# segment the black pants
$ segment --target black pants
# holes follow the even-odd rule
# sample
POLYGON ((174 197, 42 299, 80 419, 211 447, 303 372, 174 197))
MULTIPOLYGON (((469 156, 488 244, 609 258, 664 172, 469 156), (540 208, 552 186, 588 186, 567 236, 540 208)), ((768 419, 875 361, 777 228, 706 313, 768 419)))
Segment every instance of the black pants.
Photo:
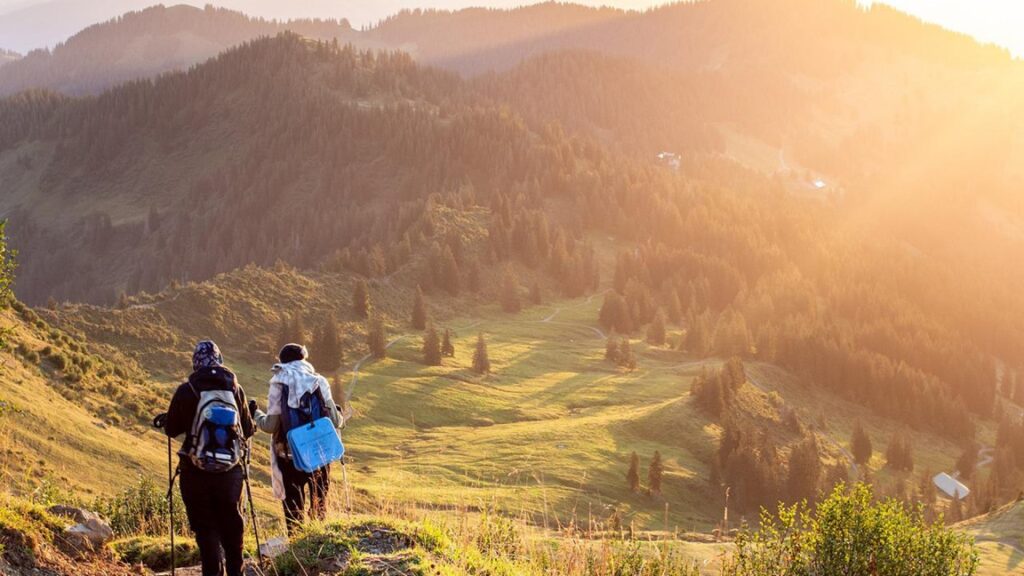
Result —
POLYGON ((243 484, 243 473, 240 466, 227 472, 215 474, 200 471, 183 463, 180 483, 182 496, 191 528, 194 533, 201 558, 203 576, 223 576, 226 570, 227 576, 241 576, 243 564, 243 543, 244 521, 240 506, 243 484))
POLYGON ((306 492, 308 487, 310 514, 311 518, 322 521, 326 515, 326 506, 330 483, 330 469, 329 465, 311 474, 295 468, 291 460, 282 457, 278 462, 281 470, 285 490, 284 511, 289 534, 305 520, 306 500, 306 492))

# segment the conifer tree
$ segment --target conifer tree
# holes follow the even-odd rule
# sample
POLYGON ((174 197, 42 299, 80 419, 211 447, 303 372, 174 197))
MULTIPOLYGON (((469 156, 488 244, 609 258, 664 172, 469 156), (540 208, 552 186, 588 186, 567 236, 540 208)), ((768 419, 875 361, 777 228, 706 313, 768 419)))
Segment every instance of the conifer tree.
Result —
POLYGON ((679 299, 678 294, 675 289, 670 288, 666 305, 667 309, 667 316, 669 321, 674 324, 677 325, 681 323, 683 319, 683 315, 681 303, 679 299))
POLYGON ((539 283, 535 281, 531 287, 530 296, 531 303, 534 305, 540 305, 543 303, 543 299, 541 289, 539 283))
POLYGON ((490 372, 491 367, 488 355, 487 343, 484 336, 481 332, 478 336, 473 358, 473 371, 479 374, 486 374, 490 372))
POLYGON ((370 313, 371 308, 368 285, 364 279, 361 278, 356 280, 353 291, 352 300, 352 309, 354 314, 359 318, 368 318, 370 313))
POLYGON ((816 438, 812 435, 803 440, 791 450, 787 483, 789 497, 792 501, 813 500, 817 492, 822 473, 822 467, 816 438))
POLYGON ((654 319, 648 327, 647 334, 647 342, 654 346, 664 346, 666 338, 665 316, 663 311, 659 309, 655 315, 654 319))
POLYGON ((605 359, 618 364, 619 356, 619 344, 616 336, 613 331, 606 339, 605 359))
POLYGON ((914 466, 912 453, 912 449, 909 438, 905 432, 897 432, 892 437, 886 451, 886 455, 887 465, 897 471, 912 471, 914 466))
POLYGON ((305 345, 306 341, 306 330, 301 313, 296 313, 292 318, 288 333, 289 338, 288 343, 294 343, 302 345, 305 345))
POLYGON ((968 481, 972 478, 976 468, 978 453, 978 446, 972 441, 963 451, 957 461, 956 468, 963 480, 968 481))
POLYGON ((334 371, 341 367, 343 360, 343 352, 341 339, 338 329, 337 321, 332 313, 327 315, 322 325, 317 331, 312 353, 316 359, 318 368, 328 371, 334 371))
POLYGON ((623 337, 620 343, 618 358, 618 364, 621 366, 631 370, 636 368, 637 364, 636 358, 633 352, 630 341, 628 337, 623 337))
POLYGON ((634 450, 630 457, 629 467, 626 476, 627 484, 631 492, 637 492, 640 487, 640 479, 639 470, 640 462, 637 454, 634 450))
POLYGON ((439 272, 441 277, 441 283, 444 289, 452 296, 457 296, 460 291, 460 275, 458 265, 453 253, 449 246, 445 246, 441 259, 439 272))
POLYGON ((370 319, 367 335, 367 342, 370 353, 375 359, 382 359, 386 357, 386 352, 387 346, 385 329, 382 318, 376 316, 370 319))
POLYGON ((655 451, 654 455, 649 465, 648 474, 648 486, 652 494, 658 495, 661 493, 662 479, 664 471, 664 467, 660 451, 655 451))
POLYGON ((417 287, 411 318, 411 323, 412 327, 418 330, 424 330, 427 325, 427 307, 424 295, 422 290, 418 285, 417 287))
POLYGON ((442 364, 442 354, 440 338, 436 329, 433 325, 429 325, 425 333, 423 344, 423 360, 425 365, 432 366, 438 366, 442 364))
POLYGON ((469 268, 467 274, 467 286, 470 291, 475 294, 480 292, 482 285, 482 273, 480 264, 475 258, 469 261, 469 268))
POLYGON ((289 316, 282 316, 276 341, 276 349, 272 352, 276 355, 283 347, 291 342, 291 322, 289 316))
POLYGON ((442 348, 442 355, 448 357, 455 357, 455 350, 454 345, 451 338, 451 333, 450 329, 446 328, 443 333, 442 348))
POLYGON ((861 420, 857 420, 852 433, 851 442, 851 451, 855 463, 859 465, 864 465, 870 460, 873 450, 870 438, 864 429, 860 421, 861 420))
POLYGON ((521 309, 521 304, 519 296, 519 285, 513 270, 510 266, 505 269, 503 279, 501 297, 501 301, 502 309, 507 313, 518 313, 521 309))
MULTIPOLYGON (((8 247, 8 239, 6 233, 6 220, 0 220, 0 310, 9 306, 14 298, 13 289, 16 251, 8 247)), ((1 335, 0 340, 4 340, 1 335)))

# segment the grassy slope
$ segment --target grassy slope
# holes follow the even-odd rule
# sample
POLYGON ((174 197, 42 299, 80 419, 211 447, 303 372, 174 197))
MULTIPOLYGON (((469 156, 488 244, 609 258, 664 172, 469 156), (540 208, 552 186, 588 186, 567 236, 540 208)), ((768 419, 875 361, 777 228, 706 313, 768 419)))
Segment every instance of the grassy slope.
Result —
MULTIPOLYGON (((624 525, 647 531, 710 531, 720 514, 722 495, 706 481, 720 428, 692 405, 687 394, 692 380, 705 365, 714 368, 720 360, 698 360, 679 352, 634 342, 641 366, 630 373, 603 361, 604 341, 594 323, 602 296, 546 303, 513 316, 472 299, 431 305, 434 316, 456 332, 456 357, 437 368, 420 364, 421 338, 405 325, 410 295, 387 280, 371 284, 371 291, 389 319, 390 338, 402 337, 389 349, 389 359, 364 363, 353 387, 351 373, 343 374, 358 416, 344 434, 350 457, 348 476, 359 503, 376 512, 475 510, 495 507, 539 526, 602 523, 617 511, 624 525), (628 454, 635 450, 641 456, 644 484, 650 455, 660 449, 667 466, 663 499, 628 493, 624 478, 628 454), (494 374, 480 378, 469 371, 476 333, 487 334, 494 374)), ((349 363, 363 356, 362 325, 348 314, 349 277, 247 270, 237 271, 210 282, 134 302, 128 310, 112 311, 78 305, 43 314, 113 355, 112 344, 154 367, 166 386, 181 376, 192 340, 207 335, 223 338, 225 352, 252 397, 265 399, 269 350, 282 310, 294 309, 297 295, 308 302, 308 325, 329 309, 338 313, 348 334, 349 363)), ((875 480, 891 477, 883 468, 885 444, 898 427, 828 393, 803 384, 772 366, 750 364, 747 369, 755 385, 746 385, 739 399, 746 418, 785 444, 797 438, 782 425, 782 407, 794 408, 801 422, 822 434, 826 462, 846 461, 839 447, 847 447, 854 420, 860 418, 874 441, 876 453, 871 463, 875 480)), ((914 434, 918 470, 950 471, 960 449, 931 435, 914 434)), ((261 508, 277 515, 265 486, 267 459, 262 437, 256 453, 261 508)), ((162 448, 156 441, 140 452, 141 465, 154 478, 162 477, 162 448)), ((685 543, 686 552, 710 560, 719 550, 699 543, 685 543)), ((984 426, 980 440, 989 444, 993 431, 984 426)))
MULTIPOLYGON (((99 373, 106 364, 99 359, 94 359, 95 365, 79 383, 69 383, 55 366, 52 357, 41 357, 37 363, 13 351, 18 344, 37 352, 49 346, 70 355, 66 341, 54 339, 49 328, 28 323, 12 311, 0 312, 0 327, 13 329, 12 350, 0 352, 0 398, 8 407, 0 415, 0 436, 4 448, 0 453, 0 486, 16 492, 35 487, 41 480, 48 480, 60 489, 74 492, 83 498, 98 494, 109 494, 140 474, 149 474, 166 469, 159 436, 138 425, 134 414, 126 413, 123 406, 115 407, 109 393, 101 387, 99 373)), ((131 373, 126 380, 111 374, 102 379, 119 386, 134 377, 131 373)), ((123 397, 135 402, 146 396, 132 393, 123 397)))
POLYGON ((979 576, 991 576, 1024 573, 1024 504, 1018 501, 1007 505, 989 514, 971 519, 957 525, 976 538, 978 549, 981 556, 979 576))

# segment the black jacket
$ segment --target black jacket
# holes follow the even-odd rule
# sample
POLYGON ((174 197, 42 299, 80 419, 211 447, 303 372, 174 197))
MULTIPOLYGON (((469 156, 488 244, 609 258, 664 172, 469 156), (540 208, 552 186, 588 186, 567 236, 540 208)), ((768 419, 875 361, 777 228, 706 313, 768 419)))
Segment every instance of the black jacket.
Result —
MULTIPOLYGON (((187 434, 179 454, 185 454, 190 450, 192 439, 189 435, 195 416, 199 400, 198 394, 210 390, 234 390, 243 435, 247 440, 255 433, 255 427, 247 405, 245 392, 237 383, 235 375, 225 367, 200 369, 189 376, 188 382, 181 384, 176 391, 171 401, 164 430, 167 435, 172 438, 187 434)), ((189 458, 182 457, 181 462, 190 466, 189 458)))

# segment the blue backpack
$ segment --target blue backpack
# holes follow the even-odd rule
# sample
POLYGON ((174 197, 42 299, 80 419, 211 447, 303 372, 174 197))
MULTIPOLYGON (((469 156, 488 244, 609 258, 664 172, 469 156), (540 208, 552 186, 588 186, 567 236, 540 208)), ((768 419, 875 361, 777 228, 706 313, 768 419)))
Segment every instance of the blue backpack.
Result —
POLYGON ((307 473, 312 473, 342 458, 344 454, 344 447, 336 429, 328 416, 329 412, 324 405, 324 400, 320 391, 304 394, 300 400, 298 408, 291 408, 288 404, 289 388, 283 385, 281 400, 281 423, 295 468, 307 473))

